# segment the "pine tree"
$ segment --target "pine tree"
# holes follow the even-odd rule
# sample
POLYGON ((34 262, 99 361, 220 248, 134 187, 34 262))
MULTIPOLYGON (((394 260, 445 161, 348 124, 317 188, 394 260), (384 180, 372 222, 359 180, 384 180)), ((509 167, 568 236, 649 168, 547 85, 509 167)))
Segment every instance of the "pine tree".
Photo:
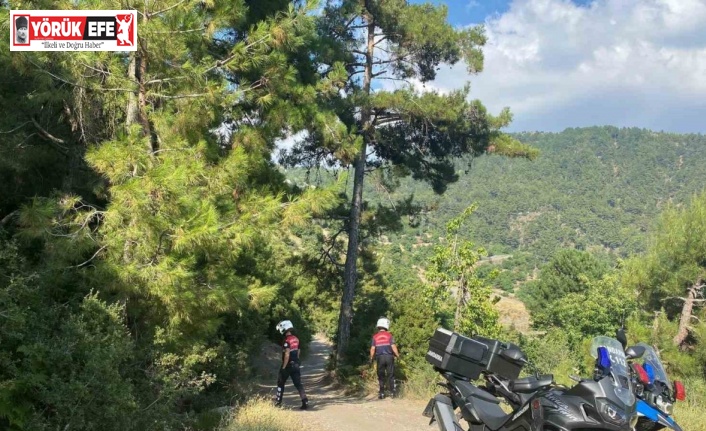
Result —
MULTIPOLYGON (((338 204, 337 188, 300 190, 287 186, 269 157, 275 140, 289 131, 296 132, 316 119, 318 102, 338 93, 334 73, 325 79, 306 73, 308 58, 300 55, 314 38, 313 3, 224 1, 189 2, 156 0, 139 8, 137 53, 24 53, 2 58, 2 66, 44 80, 34 89, 64 114, 35 124, 29 116, 26 130, 45 145, 75 148, 76 161, 95 179, 97 173, 103 180, 81 189, 78 175, 64 188, 54 180, 44 196, 28 202, 14 215, 22 238, 38 247, 47 276, 55 274, 73 288, 72 300, 81 304, 89 288, 95 288, 103 298, 124 307, 125 319, 135 343, 135 355, 125 382, 134 381, 137 403, 145 412, 131 423, 136 429, 169 428, 179 420, 172 409, 242 368, 249 344, 269 326, 268 311, 283 288, 281 278, 289 252, 287 230, 338 204)), ((124 4, 112 1, 42 3, 42 9, 122 9, 124 4)), ((23 197, 20 193, 7 208, 18 207, 23 197)), ((23 85, 12 96, 20 99, 27 91, 23 85)), ((13 145, 24 137, 12 135, 13 145)), ((39 112, 41 104, 31 105, 39 112)))
POLYGON ((340 310, 337 350, 339 362, 344 359, 348 345, 357 277, 357 260, 359 255, 361 218, 364 210, 363 190, 366 173, 379 168, 389 169, 396 175, 411 175, 416 179, 428 181, 439 194, 444 191, 447 184, 458 179, 451 158, 467 155, 477 156, 489 152, 516 156, 535 157, 535 151, 518 143, 499 131, 511 121, 510 111, 505 109, 497 117, 490 115, 479 101, 468 101, 469 87, 445 94, 436 91, 420 92, 412 84, 432 81, 441 63, 452 65, 463 59, 469 73, 481 72, 483 65, 482 47, 486 40, 481 27, 457 30, 447 23, 447 7, 428 4, 410 4, 405 0, 330 0, 326 4, 318 24, 322 41, 315 56, 324 75, 345 70, 347 77, 341 98, 327 106, 338 115, 337 121, 312 129, 285 160, 290 164, 305 163, 313 165, 326 161, 332 165, 353 166, 353 187, 347 220, 348 241, 343 279, 344 286, 340 310), (387 82, 401 83, 399 88, 392 89, 383 85, 387 82))

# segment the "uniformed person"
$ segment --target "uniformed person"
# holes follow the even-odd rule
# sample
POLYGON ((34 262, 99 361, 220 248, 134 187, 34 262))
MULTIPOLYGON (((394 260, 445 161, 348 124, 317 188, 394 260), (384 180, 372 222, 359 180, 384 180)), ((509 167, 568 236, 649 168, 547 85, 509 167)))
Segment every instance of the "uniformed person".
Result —
POLYGON ((300 409, 305 411, 308 407, 308 399, 301 381, 299 350, 299 340, 293 333, 294 328, 292 322, 288 320, 284 320, 277 324, 276 329, 285 336, 282 347, 283 349, 282 362, 278 377, 277 386, 277 391, 275 405, 280 407, 281 405, 286 381, 291 377, 293 383, 299 393, 302 403, 300 409))
POLYGON ((377 362, 377 372, 379 384, 379 393, 378 398, 381 399, 385 398, 385 382, 387 381, 389 390, 392 397, 396 395, 395 391, 394 370, 395 358, 399 358, 399 353, 393 337, 389 330, 390 324, 389 319, 382 317, 377 320, 377 331, 372 337, 370 352, 370 358, 371 362, 375 359, 377 362))

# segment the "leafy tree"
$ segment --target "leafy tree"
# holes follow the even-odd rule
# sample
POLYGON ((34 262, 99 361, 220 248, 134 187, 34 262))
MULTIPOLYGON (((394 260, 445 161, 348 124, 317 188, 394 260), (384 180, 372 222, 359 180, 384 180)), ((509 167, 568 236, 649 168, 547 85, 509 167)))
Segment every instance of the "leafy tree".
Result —
MULTIPOLYGON (((571 346, 567 333, 561 328, 553 328, 540 335, 527 335, 512 331, 502 339, 516 343, 526 355, 528 359, 537 370, 544 373, 553 373, 556 381, 561 384, 571 385, 570 375, 575 373, 575 367, 580 364, 583 352, 579 352, 571 346)), ((532 373, 531 367, 525 367, 524 373, 532 373)))
POLYGON ((487 151, 505 154, 534 157, 534 151, 498 131, 510 122, 511 116, 506 108, 497 118, 490 115, 479 101, 468 102, 468 88, 448 94, 416 91, 411 83, 433 81, 440 63, 453 64, 464 59, 470 74, 482 71, 482 48, 485 38, 480 28, 457 30, 446 22, 447 7, 428 4, 410 4, 404 0, 331 0, 326 3, 319 24, 323 44, 316 58, 325 74, 343 72, 347 75, 342 97, 330 106, 338 116, 338 121, 310 130, 307 138, 301 141, 287 160, 291 165, 307 160, 313 166, 323 161, 353 167, 353 181, 347 225, 348 240, 343 278, 344 285, 338 325, 337 356, 342 361, 348 349, 357 277, 357 264, 364 207, 363 195, 366 173, 372 169, 385 167, 390 175, 404 175, 429 182, 437 192, 443 192, 449 183, 458 180, 451 158, 466 154, 479 155, 487 151), (410 84, 394 90, 385 89, 381 83, 388 80, 410 84))
MULTIPOLYGON (((425 291, 425 296, 432 310, 446 310, 451 295, 453 299, 453 330, 468 334, 481 334, 489 337, 498 336, 500 329, 498 319, 499 315, 491 299, 492 291, 486 280, 478 277, 476 265, 486 253, 484 249, 475 247, 473 243, 460 237, 463 223, 475 211, 475 206, 470 206, 459 216, 448 223, 444 244, 436 246, 425 275, 428 281, 425 291)), ((442 322, 446 320, 442 313, 441 318, 442 322)))
POLYGON ((649 309, 658 310, 664 307, 668 318, 679 318, 679 328, 673 340, 676 345, 683 348, 688 344, 696 319, 696 308, 703 303, 706 280, 706 191, 692 198, 687 206, 671 205, 665 209, 652 232, 648 249, 644 256, 637 256, 626 264, 625 279, 626 284, 638 290, 649 309))
POLYGON ((623 323, 624 319, 632 314, 637 308, 636 296, 633 291, 620 285, 616 274, 607 275, 600 280, 589 282, 584 291, 569 293, 559 299, 547 304, 540 310, 533 312, 534 326, 540 329, 560 328, 567 335, 570 345, 575 348, 583 339, 601 335, 614 334, 616 329, 623 323))
POLYGON ((673 380, 681 378, 703 378, 705 361, 702 355, 705 350, 703 334, 706 327, 703 323, 694 324, 693 330, 697 344, 689 351, 682 351, 679 346, 674 344, 673 339, 679 329, 679 322, 675 320, 670 320, 663 311, 642 310, 641 314, 637 313, 627 320, 627 333, 630 343, 644 342, 653 346, 657 350, 669 376, 673 380))
POLYGON ((590 284, 598 280, 609 271, 608 264, 591 253, 572 249, 564 249, 558 251, 546 265, 540 271, 539 280, 526 286, 522 293, 529 308, 534 312, 540 311, 569 294, 576 293, 580 294, 587 291, 590 284))

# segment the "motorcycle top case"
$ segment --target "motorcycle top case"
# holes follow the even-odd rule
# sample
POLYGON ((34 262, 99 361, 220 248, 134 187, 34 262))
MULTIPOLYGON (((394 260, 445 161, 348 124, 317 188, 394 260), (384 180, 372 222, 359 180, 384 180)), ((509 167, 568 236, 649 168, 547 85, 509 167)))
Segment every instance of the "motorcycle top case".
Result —
POLYGON ((469 338, 442 328, 438 328, 429 342, 429 348, 425 356, 425 360, 441 370, 454 373, 472 379, 478 379, 482 372, 489 372, 510 380, 517 378, 522 368, 522 363, 513 361, 500 355, 504 349, 512 348, 519 349, 515 345, 492 339, 476 336, 469 338))

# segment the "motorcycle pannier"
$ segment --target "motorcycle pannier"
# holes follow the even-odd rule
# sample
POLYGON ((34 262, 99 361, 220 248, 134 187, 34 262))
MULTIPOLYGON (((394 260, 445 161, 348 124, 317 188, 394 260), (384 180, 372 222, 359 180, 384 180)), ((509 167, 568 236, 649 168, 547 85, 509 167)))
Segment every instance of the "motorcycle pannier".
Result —
POLYGON ((425 357, 428 362, 443 371, 451 372, 472 379, 478 379, 482 372, 490 372, 507 379, 516 379, 519 375, 523 364, 511 360, 500 355, 501 350, 511 348, 520 349, 512 344, 477 336, 469 338, 454 332, 449 331, 443 328, 438 328, 429 342, 429 348, 425 357))

